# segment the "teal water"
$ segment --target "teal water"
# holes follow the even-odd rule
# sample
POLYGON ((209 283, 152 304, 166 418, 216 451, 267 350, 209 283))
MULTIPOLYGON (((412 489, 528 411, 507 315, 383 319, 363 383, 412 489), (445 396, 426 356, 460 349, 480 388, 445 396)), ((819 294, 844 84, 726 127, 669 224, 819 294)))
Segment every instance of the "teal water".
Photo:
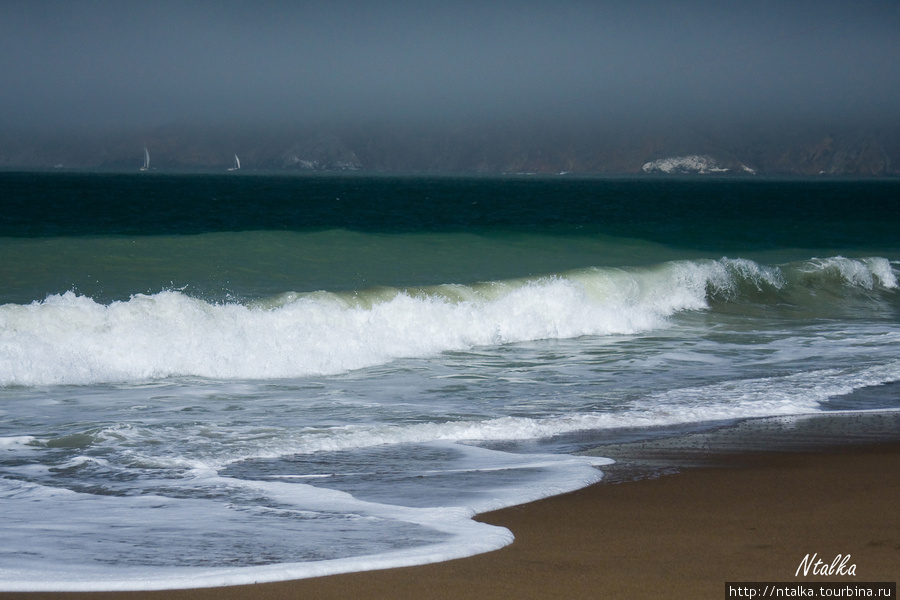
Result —
POLYGON ((482 552, 510 542, 510 533, 470 521, 471 514, 574 489, 602 478, 602 461, 572 454, 627 430, 630 436, 751 417, 843 410, 897 410, 900 367, 900 181, 657 178, 617 179, 247 175, 53 173, 0 173, 0 506, 3 510, 0 589, 145 589, 269 580, 423 562, 482 552))
POLYGON ((589 267, 650 265, 668 260, 730 256, 781 262, 812 257, 892 255, 898 245, 895 225, 900 218, 896 181, 790 181, 658 179, 404 178, 388 177, 5 173, 0 178, 0 242, 6 263, 0 283, 0 301, 23 302, 71 290, 99 299, 125 299, 132 294, 184 288, 203 298, 250 297, 290 291, 344 291, 376 286, 396 287, 461 283, 536 276, 589 267))

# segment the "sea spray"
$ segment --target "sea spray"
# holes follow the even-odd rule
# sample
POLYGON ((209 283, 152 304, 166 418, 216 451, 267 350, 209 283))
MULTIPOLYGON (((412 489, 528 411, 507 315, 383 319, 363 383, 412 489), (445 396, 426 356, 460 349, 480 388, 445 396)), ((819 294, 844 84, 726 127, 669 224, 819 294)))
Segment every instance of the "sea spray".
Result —
POLYGON ((740 303, 765 297, 773 309, 786 299, 799 306, 813 301, 820 310, 821 302, 816 296, 824 289, 837 296, 897 289, 896 276, 885 258, 854 260, 838 257, 778 267, 765 266, 743 259, 676 261, 650 268, 586 269, 543 278, 492 282, 478 285, 401 289, 382 288, 352 293, 285 294, 271 300, 249 303, 211 303, 175 290, 104 304, 70 292, 27 305, 0 306, 0 385, 86 384, 190 376, 230 379, 279 378, 340 373, 381 364, 400 358, 425 357, 448 351, 537 340, 633 334, 666 327, 675 314, 708 309, 710 300, 740 303))

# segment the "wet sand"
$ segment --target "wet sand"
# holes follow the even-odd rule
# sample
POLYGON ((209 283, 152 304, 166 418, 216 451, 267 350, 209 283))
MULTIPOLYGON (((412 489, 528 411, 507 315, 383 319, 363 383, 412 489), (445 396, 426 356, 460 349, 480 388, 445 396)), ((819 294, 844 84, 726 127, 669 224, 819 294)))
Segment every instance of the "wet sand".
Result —
POLYGON ((480 520, 509 528, 517 538, 512 545, 488 554, 436 564, 249 586, 153 592, 0 594, 0 598, 83 600, 87 598, 140 600, 197 599, 468 599, 724 598, 726 581, 898 581, 900 574, 900 413, 809 419, 774 419, 744 422, 731 427, 661 438, 656 441, 599 446, 595 453, 616 458, 619 464, 606 468, 606 481, 572 493, 479 516, 480 520), (844 568, 855 565, 855 576, 794 576, 804 557, 814 553, 829 565, 837 555, 851 555, 844 568))

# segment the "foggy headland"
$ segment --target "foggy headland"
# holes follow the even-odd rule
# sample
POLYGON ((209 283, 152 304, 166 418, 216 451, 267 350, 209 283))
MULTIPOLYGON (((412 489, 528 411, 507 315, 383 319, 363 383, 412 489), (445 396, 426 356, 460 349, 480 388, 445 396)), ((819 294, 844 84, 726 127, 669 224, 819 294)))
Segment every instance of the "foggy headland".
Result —
POLYGON ((895 67, 900 59, 900 9, 892 1, 760 3, 737 6, 697 1, 671 6, 665 3, 568 2, 551 6, 533 2, 468 3, 394 2, 377 6, 350 1, 327 4, 165 2, 146 6, 108 2, 64 3, 5 3, 0 9, 0 75, 7 91, 0 100, 0 168, 138 169, 146 146, 158 169, 226 169, 238 154, 245 169, 296 171, 614 173, 680 172, 882 176, 900 173, 900 92, 895 67))

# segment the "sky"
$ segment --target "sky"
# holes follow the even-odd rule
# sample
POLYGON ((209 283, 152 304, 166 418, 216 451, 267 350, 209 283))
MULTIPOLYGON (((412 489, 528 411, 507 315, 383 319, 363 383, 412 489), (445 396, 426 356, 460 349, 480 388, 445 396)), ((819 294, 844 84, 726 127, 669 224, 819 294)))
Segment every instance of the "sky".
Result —
POLYGON ((505 1, 477 2, 318 0, 312 2, 155 0, 151 2, 6 0, 0 3, 0 127, 130 129, 185 122, 241 126, 327 122, 477 122, 504 120, 527 122, 649 120, 760 117, 880 118, 896 113, 900 100, 900 6, 896 0, 686 1, 505 1))

